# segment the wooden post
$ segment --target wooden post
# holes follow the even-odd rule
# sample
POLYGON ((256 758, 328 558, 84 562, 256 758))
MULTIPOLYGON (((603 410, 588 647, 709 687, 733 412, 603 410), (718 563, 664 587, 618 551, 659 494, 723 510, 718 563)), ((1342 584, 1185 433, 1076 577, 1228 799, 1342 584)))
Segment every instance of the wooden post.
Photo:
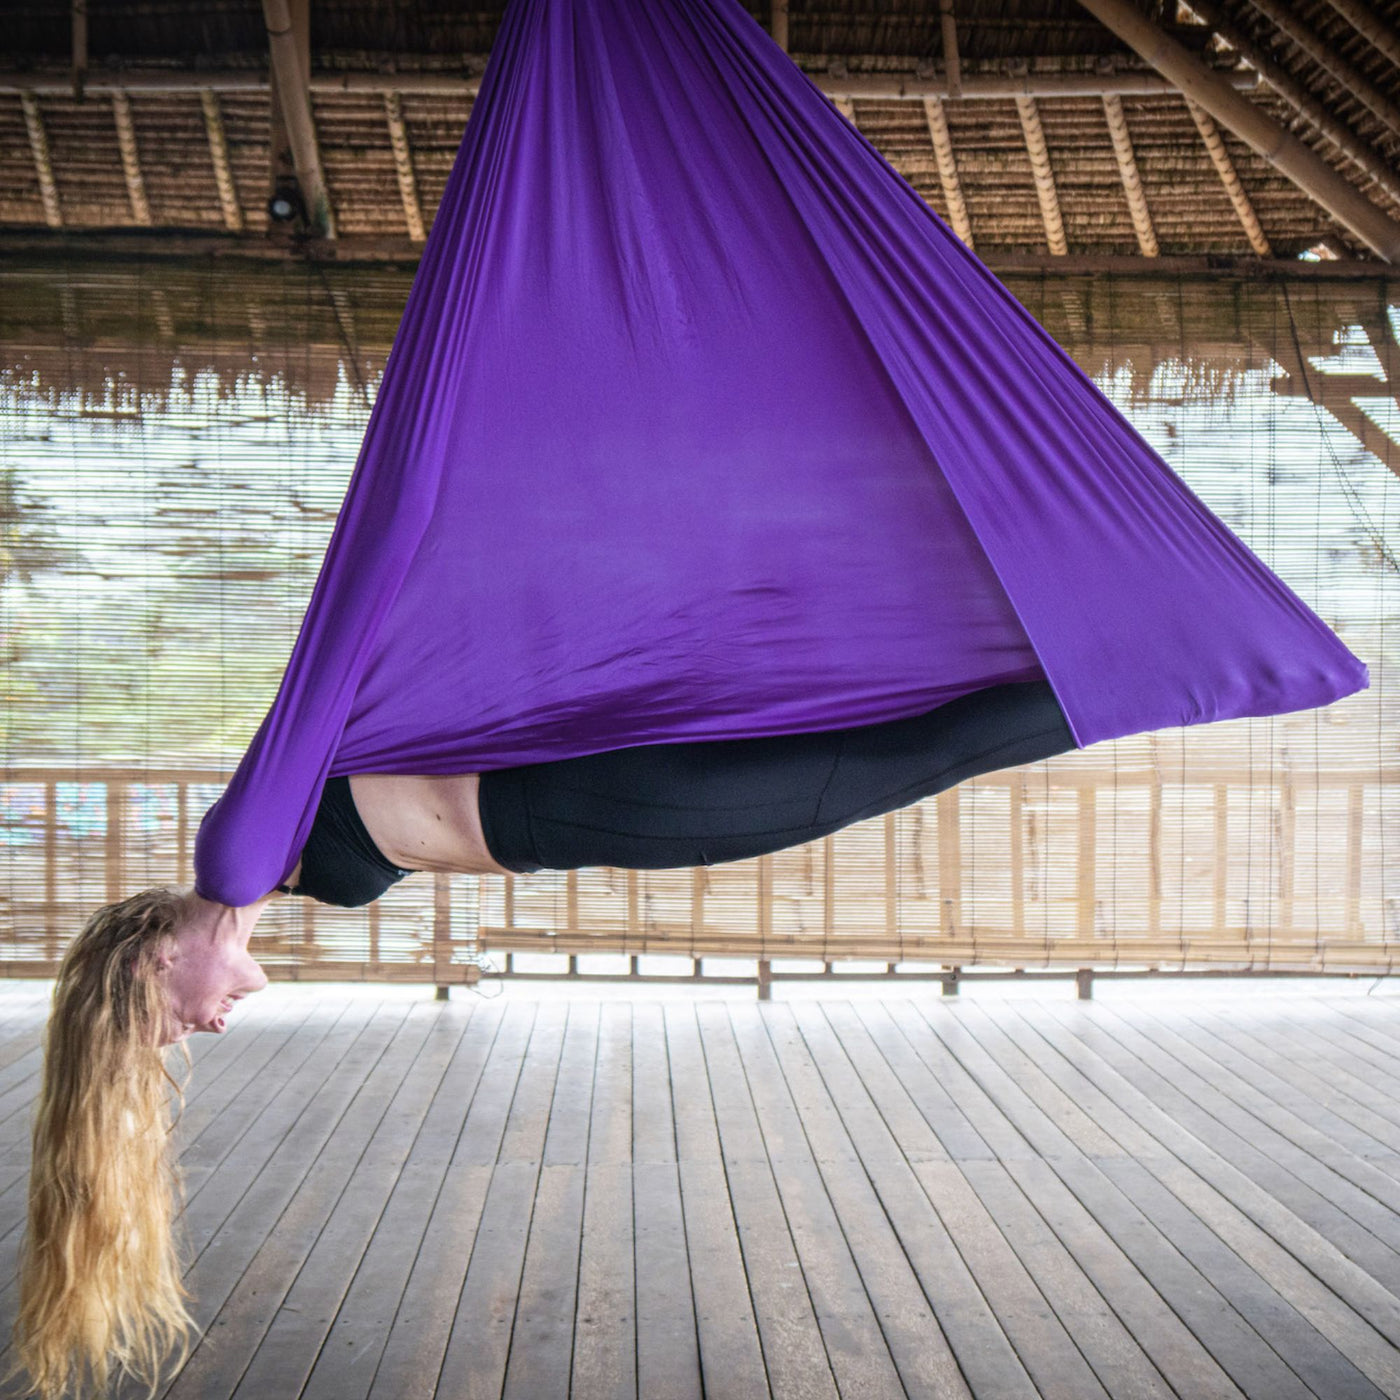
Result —
POLYGON ((44 783, 45 799, 44 828, 45 850, 45 930, 47 942, 46 955, 53 961, 60 956, 58 928, 57 877, 57 841, 56 782, 51 780, 44 783))
POLYGON ((311 231, 326 238, 336 238, 336 224, 322 170, 310 101, 309 60, 303 37, 308 10, 300 5, 295 25, 289 0, 263 0, 263 9, 276 91, 311 231))
POLYGON ((124 881, 124 834, 127 785, 120 780, 109 780, 105 786, 106 804, 105 875, 106 900, 110 903, 121 898, 124 881))
POLYGON ((900 915, 899 904, 897 821, 895 813, 887 813, 883 819, 884 881, 884 912, 885 936, 887 944, 894 944, 899 937, 900 915))
POLYGON ((944 974, 941 980, 941 994, 945 997, 956 997, 959 992, 959 981, 960 967, 955 965, 944 969, 944 974))
POLYGON ((1214 937, 1223 940, 1227 929, 1228 908, 1227 903, 1229 858, 1228 843, 1228 784, 1216 783, 1213 787, 1214 839, 1213 843, 1214 877, 1213 891, 1215 918, 1214 937))
POLYGON ((1079 1000, 1092 1000, 1093 974, 1092 970, 1088 968, 1080 968, 1076 974, 1077 996, 1079 1000))
POLYGON ((768 959, 760 958, 757 963, 757 998, 761 1001, 771 1000, 771 963, 768 959))
POLYGON ((962 76, 953 0, 940 0, 940 15, 945 77, 946 77, 949 98, 959 98, 962 94, 962 76))
POLYGON ((434 978, 438 986, 438 999, 446 999, 448 991, 447 982, 451 960, 451 881, 449 875, 439 872, 434 875, 434 924, 433 928, 434 978))
POLYGON ((1096 794, 1094 789, 1086 787, 1078 790, 1077 869, 1077 933, 1080 938, 1093 937, 1096 885, 1096 794))
POLYGON ((176 834, 177 855, 176 862, 176 883, 183 885, 188 881, 190 865, 188 808, 188 784, 179 781, 176 786, 177 797, 176 834))
POLYGON ((1348 935, 1358 937, 1362 934, 1361 905, 1362 850, 1364 804, 1364 788, 1360 782, 1348 783, 1346 907, 1345 924, 1348 935))

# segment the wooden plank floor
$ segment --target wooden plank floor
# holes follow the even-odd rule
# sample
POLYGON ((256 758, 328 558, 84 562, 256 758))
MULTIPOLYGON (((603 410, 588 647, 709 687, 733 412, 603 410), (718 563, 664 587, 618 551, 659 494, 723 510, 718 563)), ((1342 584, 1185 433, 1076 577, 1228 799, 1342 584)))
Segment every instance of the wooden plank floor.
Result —
MULTIPOLYGON (((182 1132, 191 1280, 204 1339, 165 1394, 173 1400, 354 1400, 753 1397, 897 1400, 901 1397, 1146 1397, 1359 1400, 1400 1397, 1400 997, 1274 993, 1190 998, 1179 989, 1080 1004, 1058 990, 1042 997, 778 1002, 455 999, 279 987, 248 1004, 225 1037, 200 1039, 182 1132)), ((0 1325, 8 1336, 45 988, 0 983, 0 1325)))

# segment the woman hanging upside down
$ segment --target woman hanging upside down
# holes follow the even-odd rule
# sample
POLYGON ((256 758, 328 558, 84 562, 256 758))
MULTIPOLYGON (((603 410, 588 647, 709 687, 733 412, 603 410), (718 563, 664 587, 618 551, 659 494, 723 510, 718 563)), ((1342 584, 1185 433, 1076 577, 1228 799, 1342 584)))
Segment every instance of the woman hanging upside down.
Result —
POLYGON ((167 1356, 186 1353, 192 1330, 172 1227, 178 1180, 166 1124, 167 1091, 175 1084, 164 1064, 164 1048, 198 1032, 222 1032, 235 1003, 268 983, 247 945, 265 905, 283 891, 346 907, 368 903, 414 870, 509 874, 598 865, 651 869, 741 860, 819 838, 859 820, 896 809, 978 774, 1034 761, 1076 747, 1050 685, 1037 681, 987 687, 916 717, 851 729, 773 737, 642 746, 522 767, 453 776, 358 774, 328 782, 309 836, 287 883, 247 907, 227 907, 190 890, 155 888, 99 910, 72 943, 59 970, 34 1127, 28 1232, 22 1261, 17 1353, 39 1396, 53 1400, 69 1385, 102 1387, 116 1370, 153 1385, 167 1356))

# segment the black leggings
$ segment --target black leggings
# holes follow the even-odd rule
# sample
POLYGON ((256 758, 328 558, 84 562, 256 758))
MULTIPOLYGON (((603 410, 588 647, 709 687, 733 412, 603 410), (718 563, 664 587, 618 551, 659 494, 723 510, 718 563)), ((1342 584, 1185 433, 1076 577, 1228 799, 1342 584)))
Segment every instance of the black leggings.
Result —
POLYGON ((859 820, 894 810, 982 773, 1031 762, 1077 747, 1048 683, 1037 681, 993 686, 959 698, 920 716, 851 729, 760 738, 642 746, 484 773, 480 781, 480 812, 486 844, 497 862, 515 872, 597 866, 643 869, 684 867, 750 858, 819 838, 859 820))

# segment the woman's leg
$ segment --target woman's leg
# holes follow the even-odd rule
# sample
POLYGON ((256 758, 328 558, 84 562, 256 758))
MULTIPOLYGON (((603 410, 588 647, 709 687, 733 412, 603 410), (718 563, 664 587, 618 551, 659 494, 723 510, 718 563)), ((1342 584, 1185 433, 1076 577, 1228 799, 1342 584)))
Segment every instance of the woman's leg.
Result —
POLYGON ((989 687, 919 716, 855 729, 752 739, 645 746, 484 774, 479 795, 487 844, 498 862, 517 870, 605 865, 627 868, 668 868, 743 859, 816 839, 853 822, 903 806, 975 775, 1036 760, 1076 747, 1048 683, 1042 681, 989 687))

